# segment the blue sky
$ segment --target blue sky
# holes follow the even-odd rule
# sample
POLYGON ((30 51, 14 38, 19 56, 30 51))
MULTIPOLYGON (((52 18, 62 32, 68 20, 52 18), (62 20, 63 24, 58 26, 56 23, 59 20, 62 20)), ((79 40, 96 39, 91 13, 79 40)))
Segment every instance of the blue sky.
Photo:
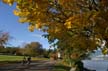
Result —
POLYGON ((45 38, 41 36, 43 33, 44 35, 44 33, 38 30, 33 31, 35 32, 30 32, 28 29, 28 24, 22 24, 18 22, 18 17, 13 14, 13 10, 15 9, 15 6, 11 6, 11 7, 7 5, 0 2, 0 30, 3 30, 5 33, 5 31, 10 33, 9 34, 13 37, 15 38, 13 40, 12 38, 9 42, 10 46, 20 46, 24 44, 25 43, 29 43, 33 41, 37 41, 41 43, 42 44, 44 48, 48 48, 49 47, 48 40, 45 38))

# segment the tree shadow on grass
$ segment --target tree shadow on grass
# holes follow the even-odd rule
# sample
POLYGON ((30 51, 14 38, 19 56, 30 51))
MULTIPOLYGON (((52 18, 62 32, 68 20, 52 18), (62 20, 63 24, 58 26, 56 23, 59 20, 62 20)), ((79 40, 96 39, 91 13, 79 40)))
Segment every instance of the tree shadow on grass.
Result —
POLYGON ((22 61, 0 61, 0 64, 5 64, 10 63, 8 64, 13 63, 20 63, 22 61))
POLYGON ((69 66, 59 65, 55 65, 53 71, 69 71, 70 69, 70 67, 69 66))

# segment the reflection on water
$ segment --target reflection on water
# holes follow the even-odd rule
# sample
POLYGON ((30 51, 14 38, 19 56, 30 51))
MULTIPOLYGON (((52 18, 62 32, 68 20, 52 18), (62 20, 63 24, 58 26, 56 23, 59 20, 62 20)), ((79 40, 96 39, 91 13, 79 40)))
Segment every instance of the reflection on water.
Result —
POLYGON ((85 66, 86 68, 98 71, 107 71, 108 67, 108 60, 83 60, 84 64, 84 68, 85 66))

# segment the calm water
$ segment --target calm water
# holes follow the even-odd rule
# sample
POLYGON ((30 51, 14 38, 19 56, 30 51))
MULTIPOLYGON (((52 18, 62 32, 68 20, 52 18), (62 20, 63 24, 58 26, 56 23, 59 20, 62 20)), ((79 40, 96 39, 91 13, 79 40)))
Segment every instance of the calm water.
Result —
POLYGON ((87 69, 92 69, 98 71, 108 71, 107 68, 108 70, 108 60, 85 60, 83 61, 84 63, 84 67, 89 68, 87 69))

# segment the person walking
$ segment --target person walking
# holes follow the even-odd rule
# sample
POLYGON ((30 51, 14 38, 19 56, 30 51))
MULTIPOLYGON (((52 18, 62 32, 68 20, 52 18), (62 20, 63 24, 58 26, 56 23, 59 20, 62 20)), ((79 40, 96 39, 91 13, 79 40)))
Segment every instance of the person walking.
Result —
POLYGON ((26 57, 24 56, 22 61, 22 65, 25 65, 26 61, 26 57))
POLYGON ((27 64, 29 65, 31 62, 31 57, 30 55, 27 59, 27 64))

